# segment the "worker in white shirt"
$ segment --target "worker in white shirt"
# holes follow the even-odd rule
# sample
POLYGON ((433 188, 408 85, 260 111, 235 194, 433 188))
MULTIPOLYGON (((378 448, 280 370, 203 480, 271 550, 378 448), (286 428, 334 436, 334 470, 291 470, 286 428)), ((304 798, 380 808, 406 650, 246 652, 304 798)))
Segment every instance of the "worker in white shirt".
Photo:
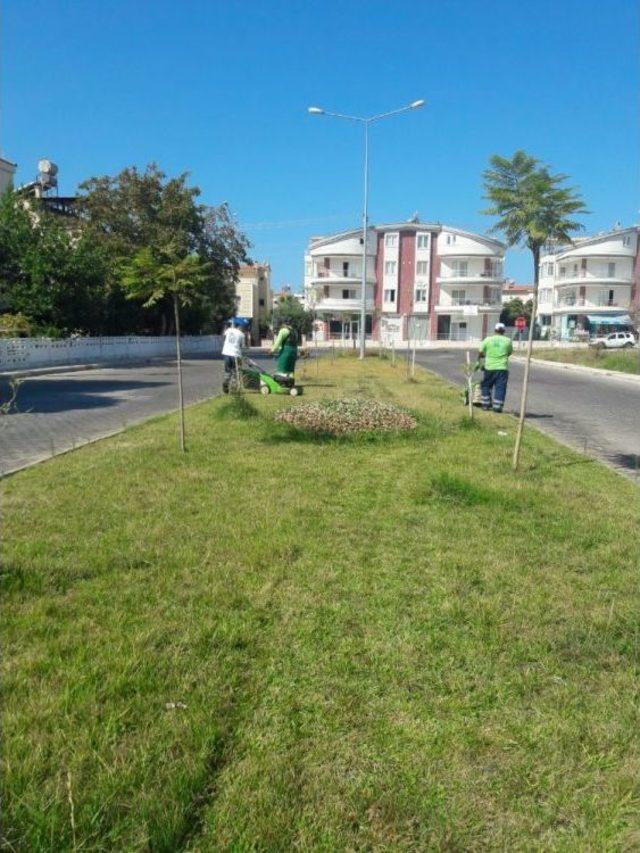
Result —
POLYGON ((232 376, 236 375, 240 368, 239 361, 242 357, 243 351, 245 344, 245 336, 241 329, 242 321, 238 319, 229 323, 227 328, 224 333, 224 341, 222 351, 225 373, 223 383, 223 392, 228 393, 230 383, 232 376))

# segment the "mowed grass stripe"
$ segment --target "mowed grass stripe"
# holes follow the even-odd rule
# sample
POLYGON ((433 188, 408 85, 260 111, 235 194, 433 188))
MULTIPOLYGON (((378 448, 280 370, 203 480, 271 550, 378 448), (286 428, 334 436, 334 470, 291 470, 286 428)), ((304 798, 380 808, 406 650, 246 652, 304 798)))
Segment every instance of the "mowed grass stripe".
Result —
POLYGON ((414 383, 384 361, 340 359, 307 369, 307 398, 361 394, 389 399, 418 413, 421 423, 415 435, 360 441, 301 441, 270 423, 270 414, 289 400, 251 396, 240 404, 220 399, 188 410, 190 449, 185 458, 176 451, 175 419, 163 418, 4 481, 4 749, 5 823, 8 841, 17 849, 71 849, 74 842, 69 799, 74 800, 75 846, 89 850, 348 849, 557 849, 633 847, 637 840, 640 749, 638 710, 638 493, 632 484, 533 432, 527 434, 525 469, 516 477, 508 470, 514 422, 491 415, 470 429, 455 392, 422 370, 414 383))

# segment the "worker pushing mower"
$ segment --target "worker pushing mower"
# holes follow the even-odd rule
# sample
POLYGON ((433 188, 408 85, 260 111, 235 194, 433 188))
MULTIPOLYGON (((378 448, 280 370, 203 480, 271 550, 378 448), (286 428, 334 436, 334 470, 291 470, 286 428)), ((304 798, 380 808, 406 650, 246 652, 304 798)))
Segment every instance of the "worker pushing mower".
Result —
POLYGON ((229 375, 223 384, 224 394, 238 389, 239 382, 242 388, 258 390, 265 396, 272 393, 298 396, 303 389, 295 384, 294 372, 298 354, 298 335, 294 328, 285 322, 279 331, 272 349, 272 354, 277 355, 276 366, 276 371, 272 374, 253 360, 241 353, 234 362, 235 371, 229 375))

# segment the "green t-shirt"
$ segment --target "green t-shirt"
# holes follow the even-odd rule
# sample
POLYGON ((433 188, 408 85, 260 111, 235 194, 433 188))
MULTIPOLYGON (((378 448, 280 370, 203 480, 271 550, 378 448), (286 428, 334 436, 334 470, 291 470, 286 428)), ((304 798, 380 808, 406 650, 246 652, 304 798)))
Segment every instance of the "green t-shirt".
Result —
POLYGON ((485 354, 485 369, 490 370, 508 370, 508 360, 513 351, 512 341, 504 335, 496 334, 484 339, 481 343, 479 348, 479 352, 485 354))

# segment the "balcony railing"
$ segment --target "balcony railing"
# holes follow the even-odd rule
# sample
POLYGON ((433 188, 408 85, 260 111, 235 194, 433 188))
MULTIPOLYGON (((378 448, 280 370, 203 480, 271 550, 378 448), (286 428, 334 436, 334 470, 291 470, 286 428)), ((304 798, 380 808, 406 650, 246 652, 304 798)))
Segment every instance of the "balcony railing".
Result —
POLYGON ((449 305, 458 307, 473 305, 484 306, 501 305, 501 300, 496 298, 492 299, 462 299, 454 298, 449 305))
POLYGON ((627 307, 627 303, 617 299, 600 298, 592 300, 582 297, 565 297, 556 301, 556 307, 587 307, 585 308, 605 307, 622 308, 627 307))

